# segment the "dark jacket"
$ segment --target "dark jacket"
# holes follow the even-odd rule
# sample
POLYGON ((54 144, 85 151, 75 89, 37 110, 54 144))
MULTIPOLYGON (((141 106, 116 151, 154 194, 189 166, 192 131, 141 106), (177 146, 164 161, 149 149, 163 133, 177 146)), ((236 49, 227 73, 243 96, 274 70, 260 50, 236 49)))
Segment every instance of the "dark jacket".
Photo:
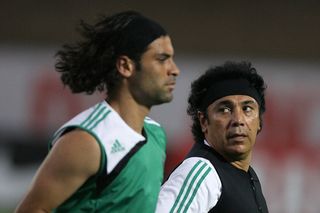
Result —
POLYGON ((268 213, 266 202, 262 192, 260 183, 258 178, 252 167, 249 167, 248 173, 235 167, 228 162, 220 155, 214 150, 210 147, 204 144, 196 143, 195 144, 186 158, 193 157, 202 157, 209 160, 215 168, 220 178, 222 185, 222 192, 220 197, 215 207, 208 212, 215 213, 268 213))

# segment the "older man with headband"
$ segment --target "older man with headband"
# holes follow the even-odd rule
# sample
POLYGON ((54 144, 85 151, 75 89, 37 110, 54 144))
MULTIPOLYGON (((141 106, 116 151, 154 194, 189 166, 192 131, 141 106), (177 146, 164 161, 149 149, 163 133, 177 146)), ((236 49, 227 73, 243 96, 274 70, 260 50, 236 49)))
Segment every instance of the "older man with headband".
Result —
POLYGON ((256 138, 262 127, 262 115, 265 110, 264 92, 266 87, 263 79, 249 63, 245 62, 238 63, 228 62, 221 66, 208 69, 205 73, 192 83, 189 99, 188 113, 193 120, 192 131, 195 140, 195 144, 186 158, 172 173, 161 189, 156 212, 192 212, 196 213, 203 212, 228 213, 267 213, 268 211, 265 199, 263 195, 258 177, 251 166, 252 153, 256 138))

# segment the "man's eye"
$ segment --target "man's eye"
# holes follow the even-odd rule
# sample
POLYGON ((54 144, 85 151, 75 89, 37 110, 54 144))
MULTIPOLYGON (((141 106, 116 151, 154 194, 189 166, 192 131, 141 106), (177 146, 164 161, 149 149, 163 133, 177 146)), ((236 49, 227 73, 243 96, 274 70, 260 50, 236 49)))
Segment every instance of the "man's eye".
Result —
POLYGON ((227 113, 231 111, 231 109, 227 107, 223 107, 219 109, 220 112, 227 113))
POLYGON ((161 62, 162 62, 166 61, 167 57, 160 57, 157 59, 161 62))
POLYGON ((252 107, 248 106, 246 106, 242 109, 246 112, 251 112, 253 110, 252 107))

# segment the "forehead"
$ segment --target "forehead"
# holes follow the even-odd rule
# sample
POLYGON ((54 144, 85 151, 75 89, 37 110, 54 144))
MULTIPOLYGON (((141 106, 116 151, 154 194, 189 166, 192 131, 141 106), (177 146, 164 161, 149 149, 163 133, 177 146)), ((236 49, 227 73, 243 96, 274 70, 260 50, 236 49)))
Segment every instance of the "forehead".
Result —
POLYGON ((251 96, 245 95, 228 95, 230 96, 225 96, 214 101, 211 105, 215 106, 217 105, 229 103, 234 104, 240 104, 249 103, 253 104, 258 105, 257 101, 253 98, 251 96))
POLYGON ((149 54, 156 53, 160 54, 164 53, 172 55, 174 52, 174 50, 171 41, 170 37, 167 34, 166 36, 162 36, 154 40, 154 41, 149 44, 144 54, 149 54))

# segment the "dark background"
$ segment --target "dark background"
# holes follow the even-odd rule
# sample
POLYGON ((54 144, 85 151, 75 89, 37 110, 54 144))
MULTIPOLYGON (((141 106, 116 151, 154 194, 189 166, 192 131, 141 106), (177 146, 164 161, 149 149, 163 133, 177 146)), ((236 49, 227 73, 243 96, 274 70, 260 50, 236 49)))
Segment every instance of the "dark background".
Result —
POLYGON ((232 54, 253 55, 267 57, 296 58, 310 60, 319 60, 320 48, 319 40, 320 34, 320 2, 316 0, 296 1, 285 0, 281 1, 253 1, 243 0, 211 1, 207 0, 197 1, 171 1, 167 0, 157 1, 139 0, 141 1, 115 0, 96 1, 82 0, 74 1, 68 0, 42 1, 38 0, 28 1, 2 1, 0 9, 0 41, 5 42, 19 42, 25 44, 37 44, 60 43, 73 40, 77 37, 75 27, 80 18, 92 23, 98 14, 109 14, 130 9, 139 11, 157 20, 167 28, 173 38, 177 51, 181 53, 189 53, 232 54))

